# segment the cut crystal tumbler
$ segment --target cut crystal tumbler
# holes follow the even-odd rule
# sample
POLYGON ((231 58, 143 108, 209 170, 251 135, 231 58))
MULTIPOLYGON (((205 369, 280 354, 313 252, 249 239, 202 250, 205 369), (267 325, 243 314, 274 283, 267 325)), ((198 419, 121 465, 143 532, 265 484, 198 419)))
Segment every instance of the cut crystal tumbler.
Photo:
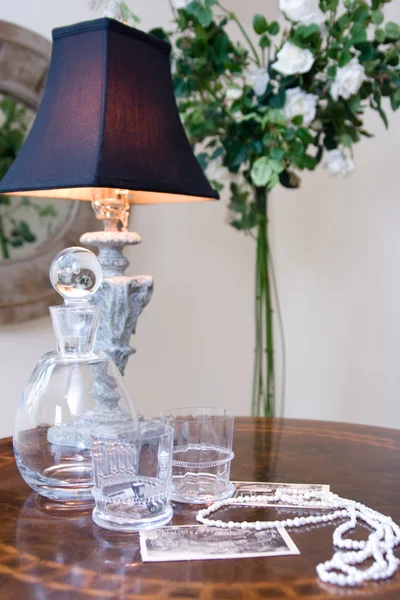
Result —
POLYGON ((178 502, 199 504, 212 502, 226 498, 232 495, 234 491, 234 487, 230 480, 230 470, 231 462, 234 456, 232 448, 234 421, 234 414, 224 409, 210 408, 182 408, 169 410, 160 414, 162 422, 171 426, 174 431, 174 440, 172 478, 174 489, 172 499, 178 502))
POLYGON ((163 526, 171 520, 173 513, 170 505, 171 491, 173 432, 172 428, 157 421, 142 420, 127 428, 101 426, 92 433, 92 444, 94 479, 93 494, 95 498, 96 506, 93 512, 93 519, 96 524, 106 529, 129 532, 144 529, 152 529, 163 526))

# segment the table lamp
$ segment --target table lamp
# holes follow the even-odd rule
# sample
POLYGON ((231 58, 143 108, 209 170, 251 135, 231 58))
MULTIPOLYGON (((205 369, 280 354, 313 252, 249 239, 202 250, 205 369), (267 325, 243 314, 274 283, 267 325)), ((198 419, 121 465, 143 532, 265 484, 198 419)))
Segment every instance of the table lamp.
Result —
POLYGON ((16 159, 0 184, 0 194, 23 194, 36 197, 73 199, 92 202, 97 217, 104 221, 104 231, 83 234, 81 243, 97 246, 104 279, 102 286, 95 296, 94 302, 102 305, 103 311, 98 334, 97 348, 108 352, 123 374, 128 358, 135 350, 128 345, 139 315, 151 298, 153 281, 149 276, 126 277, 124 272, 129 262, 123 254, 124 246, 140 243, 140 235, 127 231, 130 204, 205 201, 220 198, 208 182, 193 152, 182 125, 174 96, 169 57, 171 49, 168 43, 110 18, 105 17, 53 30, 53 48, 47 83, 42 101, 32 128, 16 159))

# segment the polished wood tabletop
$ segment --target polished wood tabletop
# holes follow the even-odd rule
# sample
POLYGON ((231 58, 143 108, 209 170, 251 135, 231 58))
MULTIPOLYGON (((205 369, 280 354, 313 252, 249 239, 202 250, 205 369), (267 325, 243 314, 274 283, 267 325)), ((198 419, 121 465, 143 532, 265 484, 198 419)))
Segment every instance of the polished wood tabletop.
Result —
MULTIPOLYGON (((108 532, 97 527, 91 520, 91 508, 77 510, 45 501, 33 493, 21 479, 15 466, 11 440, 0 440, 0 600, 82 600, 86 599, 145 600, 173 599, 178 600, 323 600, 345 598, 400 599, 400 574, 383 583, 366 584, 358 589, 343 589, 319 582, 315 570, 316 564, 332 557, 332 525, 305 527, 289 532, 302 554, 295 556, 159 563, 141 563, 138 535, 108 532)), ((400 431, 395 430, 335 423, 296 420, 238 418, 235 425, 234 448, 236 455, 232 465, 232 480, 302 483, 326 483, 339 495, 357 500, 400 521, 400 431)), ((174 524, 194 523, 195 510, 190 506, 175 505, 174 524)), ((271 518, 275 510, 245 508, 259 519, 271 518)), ((237 506, 228 517, 243 521, 243 514, 237 506)), ((288 518, 288 509, 282 509, 276 518, 288 518)), ((250 512, 246 512, 247 521, 253 520, 250 512)))

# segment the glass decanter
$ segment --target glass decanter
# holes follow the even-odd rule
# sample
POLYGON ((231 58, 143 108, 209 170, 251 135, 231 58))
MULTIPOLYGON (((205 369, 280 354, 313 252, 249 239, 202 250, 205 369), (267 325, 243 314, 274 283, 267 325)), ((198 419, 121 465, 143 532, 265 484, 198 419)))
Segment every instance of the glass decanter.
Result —
POLYGON ((21 475, 27 484, 40 495, 59 501, 82 501, 93 500, 92 491, 93 484, 91 450, 91 432, 100 425, 129 425, 138 418, 135 409, 117 366, 108 355, 93 350, 101 309, 90 304, 90 300, 102 282, 101 267, 95 255, 86 249, 75 247, 62 251, 53 259, 50 270, 51 283, 64 299, 64 305, 49 307, 57 344, 57 351, 45 354, 39 361, 33 372, 19 404, 16 417, 13 442, 16 462, 21 475))

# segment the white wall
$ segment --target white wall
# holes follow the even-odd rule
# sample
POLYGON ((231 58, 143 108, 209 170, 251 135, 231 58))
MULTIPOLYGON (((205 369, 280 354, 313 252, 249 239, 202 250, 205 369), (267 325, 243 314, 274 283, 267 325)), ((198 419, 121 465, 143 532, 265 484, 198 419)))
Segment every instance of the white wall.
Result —
MULTIPOLYGON (((349 421, 400 427, 400 371, 398 367, 400 352, 400 199, 398 190, 400 115, 390 115, 391 130, 387 133, 375 115, 368 115, 368 126, 377 136, 356 148, 357 171, 346 180, 331 179, 324 170, 304 175, 302 189, 295 191, 276 189, 271 200, 271 224, 277 274, 286 333, 287 355, 286 416, 349 421)), ((253 314, 254 242, 227 226, 224 202, 204 204, 136 207, 130 227, 141 233, 144 244, 130 251, 130 274, 149 273, 156 277, 154 298, 141 317, 134 344, 139 351, 127 367, 126 381, 140 411, 155 416, 164 407, 202 404, 228 405, 239 414, 249 414, 250 406, 253 339, 253 314)), ((22 389, 39 356, 54 346, 49 318, 0 328, 0 375, 2 398, 0 437, 11 433, 13 416, 22 389)), ((89 9, 86 0, 0 1, 0 17, 49 36, 52 27, 98 16, 89 9)), ((142 28, 169 22, 168 0, 130 0, 129 5, 143 17, 142 28)), ((278 11, 264 0, 225 0, 250 25, 253 13, 269 7, 271 19, 278 11)), ((387 10, 391 19, 400 20, 400 0, 394 0, 387 10)))

